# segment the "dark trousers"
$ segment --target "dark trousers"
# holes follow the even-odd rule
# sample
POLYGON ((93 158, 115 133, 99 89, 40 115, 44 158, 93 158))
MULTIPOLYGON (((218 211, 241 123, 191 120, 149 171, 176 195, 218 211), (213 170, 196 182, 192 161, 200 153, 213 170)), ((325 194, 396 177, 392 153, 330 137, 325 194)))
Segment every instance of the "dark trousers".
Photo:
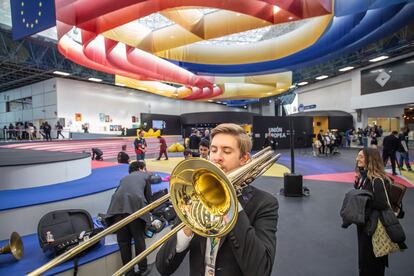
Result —
POLYGON ((52 140, 50 131, 45 131, 46 140, 49 141, 50 140, 51 141, 52 140))
POLYGON ((61 132, 61 131, 58 130, 57 132, 57 136, 56 139, 59 139, 59 136, 62 136, 63 140, 65 138, 61 132))
MULTIPOLYGON (((117 231, 117 239, 120 250, 123 265, 126 265, 132 259, 131 244, 132 239, 134 239, 135 249, 135 255, 138 255, 146 249, 145 240, 145 227, 146 223, 141 219, 137 219, 117 231)), ((147 268, 147 258, 145 258, 140 262, 138 264, 140 271, 145 271, 147 268)), ((129 215, 127 214, 114 215, 114 223, 118 222, 129 215)))
POLYGON ((372 241, 372 237, 367 235, 363 230, 363 227, 359 226, 357 229, 358 233, 358 248, 359 270, 359 276, 384 276, 385 271, 385 267, 388 266, 388 256, 379 257, 379 258, 375 257, 373 252, 372 241))
POLYGON ((383 151, 382 157, 383 157, 384 166, 386 166, 389 158, 390 159, 391 159, 392 170, 393 174, 396 174, 396 154, 395 152, 383 151))
POLYGON ((409 160, 409 156, 408 154, 410 153, 406 152, 400 152, 400 156, 399 163, 400 168, 402 168, 404 164, 404 160, 405 162, 405 164, 408 170, 412 170, 409 160))
POLYGON ((166 148, 164 149, 160 149, 160 151, 158 159, 159 161, 164 153, 165 156, 165 159, 168 160, 167 149, 166 148))

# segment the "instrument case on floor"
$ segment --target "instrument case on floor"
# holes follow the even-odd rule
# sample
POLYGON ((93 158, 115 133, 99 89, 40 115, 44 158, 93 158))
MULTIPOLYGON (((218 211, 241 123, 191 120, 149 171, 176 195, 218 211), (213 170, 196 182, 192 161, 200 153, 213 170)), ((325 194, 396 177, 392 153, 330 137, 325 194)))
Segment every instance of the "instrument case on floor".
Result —
POLYGON ((102 230, 102 228, 94 229, 94 224, 91 215, 86 210, 80 209, 69 209, 67 210, 58 210, 50 212, 45 215, 39 220, 37 232, 40 246, 45 254, 50 257, 54 257, 66 251, 82 242, 87 240, 94 235, 102 230))

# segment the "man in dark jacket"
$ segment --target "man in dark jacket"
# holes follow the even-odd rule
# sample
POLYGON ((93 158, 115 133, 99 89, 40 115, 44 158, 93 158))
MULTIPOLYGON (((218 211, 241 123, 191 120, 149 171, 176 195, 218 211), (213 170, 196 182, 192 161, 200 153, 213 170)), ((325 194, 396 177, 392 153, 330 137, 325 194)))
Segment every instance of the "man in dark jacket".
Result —
MULTIPOLYGON (((115 223, 120 221, 129 215, 144 207, 151 202, 151 186, 149 180, 150 175, 146 171, 146 167, 144 161, 133 161, 129 167, 129 175, 128 175, 121 179, 120 184, 112 197, 110 205, 107 212, 107 217, 111 219, 115 223)), ((145 228, 147 223, 150 223, 150 218, 148 213, 147 213, 117 231, 117 238, 119 246, 123 265, 125 265, 132 259, 131 248, 131 240, 134 239, 135 245, 135 254, 138 255, 146 249, 145 240, 145 228)), ((147 274, 147 259, 145 258, 138 264, 141 275, 147 274)), ((131 269, 126 275, 134 275, 134 273, 131 269)))
POLYGON ((393 131, 390 135, 386 136, 383 141, 383 151, 382 156, 384 164, 385 167, 389 159, 391 159, 392 171, 392 175, 397 175, 396 170, 396 152, 399 148, 400 142, 398 138, 398 133, 397 131, 393 131))
POLYGON ((412 170, 409 159, 408 137, 408 131, 407 133, 406 128, 401 128, 400 134, 399 134, 398 138, 400 142, 398 150, 400 155, 399 162, 400 170, 404 170, 403 166, 405 162, 405 164, 408 171, 412 171, 412 170))
MULTIPOLYGON (((214 275, 229 276, 255 275, 266 276, 271 275, 276 249, 276 235, 278 216, 278 203, 276 198, 270 194, 249 185, 243 190, 242 194, 238 199, 238 217, 234 227, 227 235, 219 238, 203 237, 193 232, 189 227, 185 227, 164 244, 157 255, 156 262, 157 268, 161 275, 171 275, 177 269, 184 259, 187 253, 189 253, 190 268, 189 275, 194 276, 214 275)), ((250 160, 251 139, 240 126, 233 124, 221 124, 211 131, 210 160, 217 165, 227 174, 246 164, 250 160)))
POLYGON ((118 153, 117 158, 118 163, 125 164, 129 164, 130 160, 130 158, 129 156, 126 152, 127 147, 126 145, 122 145, 122 150, 118 153))

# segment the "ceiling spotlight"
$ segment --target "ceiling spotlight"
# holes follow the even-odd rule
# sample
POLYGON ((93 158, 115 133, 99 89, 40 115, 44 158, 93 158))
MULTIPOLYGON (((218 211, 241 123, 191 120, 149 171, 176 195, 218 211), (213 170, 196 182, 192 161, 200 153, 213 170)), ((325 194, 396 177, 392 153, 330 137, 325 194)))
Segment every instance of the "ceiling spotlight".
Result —
POLYGON ((328 78, 328 76, 326 75, 322 75, 317 77, 314 79, 321 80, 328 78))
POLYGON ((265 93, 268 95, 272 95, 274 93, 270 92, 265 93))
POLYGON ((345 67, 338 70, 342 72, 348 71, 354 69, 354 67, 352 66, 349 66, 345 67))
POLYGON ((294 84, 289 87, 291 89, 296 88, 296 85, 294 84))
POLYGON ((298 83, 299 86, 303 86, 308 84, 308 82, 304 81, 306 82, 302 82, 298 83))
POLYGON ((98 82, 102 82, 102 79, 96 78, 88 78, 89 81, 98 82))
POLYGON ((388 56, 381 56, 368 60, 371 62, 376 62, 387 59, 390 57, 388 56))
POLYGON ((70 74, 70 73, 59 71, 54 71, 53 74, 64 76, 69 76, 70 74))
POLYGON ((409 60, 411 61, 407 61, 404 63, 409 64, 413 64, 414 62, 414 60, 409 60))
POLYGON ((126 85, 122 83, 116 83, 114 84, 121 87, 125 87, 126 85))
POLYGON ((208 99, 208 102, 212 102, 214 101, 210 99, 209 101, 208 99))
POLYGON ((247 107, 248 106, 244 106, 245 110, 247 107))

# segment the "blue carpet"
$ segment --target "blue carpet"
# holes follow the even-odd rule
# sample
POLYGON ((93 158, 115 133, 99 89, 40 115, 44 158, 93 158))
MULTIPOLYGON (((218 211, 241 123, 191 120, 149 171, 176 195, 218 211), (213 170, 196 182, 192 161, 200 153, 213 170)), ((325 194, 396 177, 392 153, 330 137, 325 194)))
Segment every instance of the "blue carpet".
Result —
MULTIPOLYGON (((0 275, 25 275, 51 260, 43 252, 39 245, 37 234, 33 234, 22 237, 24 245, 24 257, 19 261, 14 260, 11 254, 0 255, 0 275)), ((86 254, 78 259, 79 266, 110 254, 118 250, 118 245, 104 246, 102 239, 100 243, 86 254)), ((73 261, 68 261, 46 272, 41 275, 53 275, 67 270, 73 268, 73 261)), ((0 241, 1 246, 5 245, 6 241, 0 241)))
MULTIPOLYGON (((38 187, 21 189, 0 191, 0 211, 54 202, 98 193, 115 188, 119 185, 119 182, 122 177, 128 174, 128 165, 118 165, 116 166, 93 169, 91 175, 77 180, 56 184, 38 187)), ((166 188, 168 188, 168 182, 152 185, 153 192, 166 188)), ((166 177, 168 174, 155 172, 162 177, 166 177)))

